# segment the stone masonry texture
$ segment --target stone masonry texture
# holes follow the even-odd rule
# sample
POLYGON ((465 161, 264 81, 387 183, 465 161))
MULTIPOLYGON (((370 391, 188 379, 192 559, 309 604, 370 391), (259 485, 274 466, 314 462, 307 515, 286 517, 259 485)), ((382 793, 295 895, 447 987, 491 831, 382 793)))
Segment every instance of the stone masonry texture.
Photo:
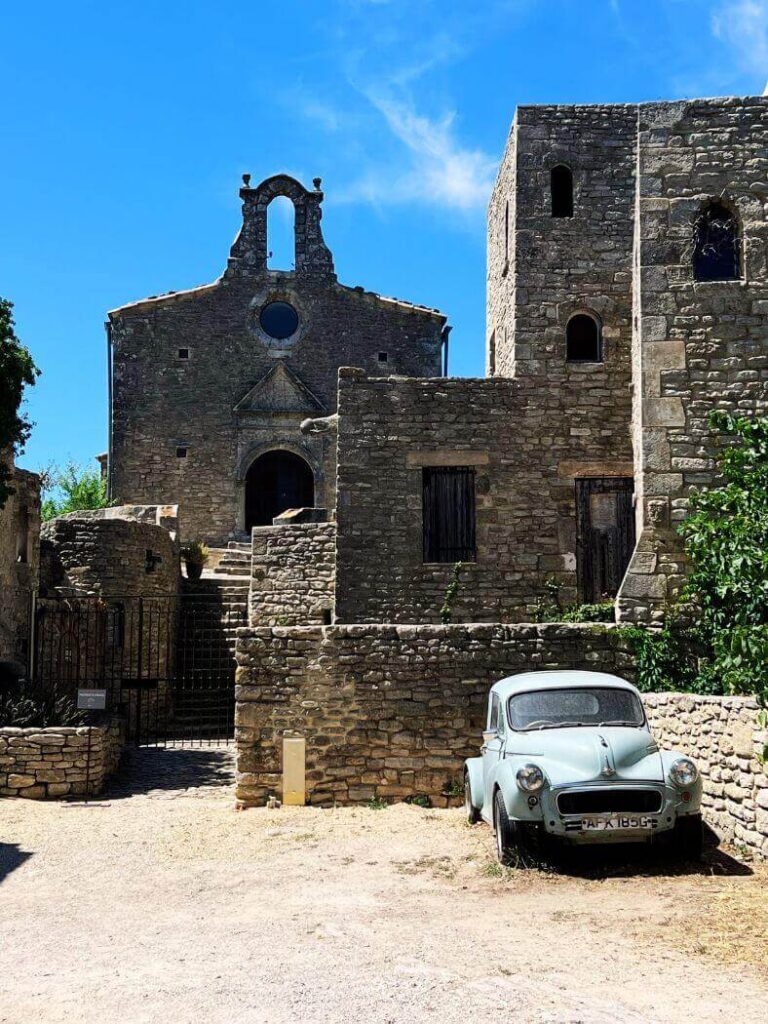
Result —
POLYGON ((306 523, 302 524, 255 528, 252 537, 252 556, 250 598, 250 624, 255 625, 300 625, 329 622, 334 604, 335 553, 336 529, 333 523, 306 523))
POLYGON ((322 191, 308 191, 290 177, 278 176, 255 188, 242 188, 243 227, 231 250, 226 272, 214 284, 139 301, 109 313, 113 374, 110 486, 112 497, 123 502, 160 502, 180 504, 185 537, 219 542, 244 530, 244 482, 251 463, 269 449, 293 451, 308 463, 315 477, 315 504, 332 508, 335 503, 335 452, 331 436, 303 436, 298 428, 303 419, 335 412, 337 368, 350 364, 419 376, 435 376, 441 372, 441 345, 445 317, 437 311, 339 284, 320 228, 322 191), (296 212, 296 266, 292 271, 267 270, 266 212, 269 202, 278 194, 292 199, 296 212), (299 327, 293 336, 281 342, 264 333, 258 318, 263 305, 275 300, 290 302, 299 314, 299 327), (177 448, 186 448, 186 458, 177 458, 177 448))
POLYGON ((744 697, 720 697, 672 693, 642 695, 651 727, 661 746, 680 750, 695 760, 702 774, 704 786, 702 807, 706 819, 720 835, 763 856, 768 858, 768 779, 764 758, 768 735, 755 700, 744 697))
POLYGON ((478 753, 490 686, 503 676, 520 671, 551 668, 596 668, 631 678, 633 663, 626 640, 616 628, 558 625, 470 625, 440 626, 348 625, 328 628, 308 627, 243 629, 238 636, 236 701, 237 799, 242 805, 262 805, 270 794, 280 794, 282 741, 287 734, 306 737, 308 802, 316 804, 351 803, 379 798, 392 800, 422 794, 444 807, 461 776, 463 760, 478 753))
POLYGON ((99 794, 105 781, 117 769, 124 742, 124 725, 118 718, 101 725, 70 727, 24 728, 0 727, 0 796, 13 796, 31 799, 46 799, 99 794))

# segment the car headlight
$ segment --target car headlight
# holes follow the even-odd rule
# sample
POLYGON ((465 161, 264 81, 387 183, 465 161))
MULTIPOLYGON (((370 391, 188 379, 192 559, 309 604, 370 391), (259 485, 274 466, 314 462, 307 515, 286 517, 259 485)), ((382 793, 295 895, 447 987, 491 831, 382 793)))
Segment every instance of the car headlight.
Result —
POLYGON ((516 776, 518 787, 523 791, 527 793, 534 793, 539 791, 543 788, 545 781, 544 775, 541 769, 535 764, 526 764, 517 771, 516 776))
POLYGON ((669 771, 670 777, 674 784, 682 788, 690 786, 694 784, 698 778, 699 773, 697 767, 693 761, 688 758, 679 758, 671 766, 669 771))

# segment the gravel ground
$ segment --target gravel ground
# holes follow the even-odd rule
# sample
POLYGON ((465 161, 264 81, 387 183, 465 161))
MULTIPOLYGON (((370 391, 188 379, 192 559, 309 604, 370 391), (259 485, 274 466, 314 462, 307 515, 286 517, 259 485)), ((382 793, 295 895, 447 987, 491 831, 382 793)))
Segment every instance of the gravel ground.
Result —
POLYGON ((136 781, 89 805, 0 801, 0 1021, 9 1024, 189 1022, 263 1024, 462 1022, 472 1018, 536 1024, 672 1024, 676 1022, 764 1024, 768 1018, 766 869, 742 873, 724 858, 695 873, 676 873, 675 867, 642 860, 633 864, 580 862, 566 875, 500 870, 494 863, 490 829, 466 826, 459 811, 433 811, 411 806, 328 810, 300 809, 234 811, 224 763, 205 753, 177 752, 184 789, 173 786, 173 754, 154 756, 164 764, 153 784, 151 767, 135 762, 136 781), (195 756, 203 768, 195 785, 195 756))

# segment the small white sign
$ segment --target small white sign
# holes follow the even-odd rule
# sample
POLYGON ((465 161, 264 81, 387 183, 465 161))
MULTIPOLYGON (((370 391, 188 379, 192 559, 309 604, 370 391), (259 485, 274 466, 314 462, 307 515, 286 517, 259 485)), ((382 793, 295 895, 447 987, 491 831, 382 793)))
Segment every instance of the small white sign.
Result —
POLYGON ((106 706, 106 689, 78 689, 77 694, 77 707, 81 710, 105 710, 106 706))

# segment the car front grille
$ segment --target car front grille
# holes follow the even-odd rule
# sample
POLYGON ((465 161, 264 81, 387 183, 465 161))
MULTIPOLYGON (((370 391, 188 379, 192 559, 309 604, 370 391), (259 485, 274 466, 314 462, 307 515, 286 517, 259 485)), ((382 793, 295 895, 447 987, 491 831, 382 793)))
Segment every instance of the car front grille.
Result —
POLYGON ((634 812, 655 813, 661 809, 662 797, 658 791, 650 789, 612 787, 610 788, 563 792, 558 795, 557 803, 560 813, 565 815, 634 812))

